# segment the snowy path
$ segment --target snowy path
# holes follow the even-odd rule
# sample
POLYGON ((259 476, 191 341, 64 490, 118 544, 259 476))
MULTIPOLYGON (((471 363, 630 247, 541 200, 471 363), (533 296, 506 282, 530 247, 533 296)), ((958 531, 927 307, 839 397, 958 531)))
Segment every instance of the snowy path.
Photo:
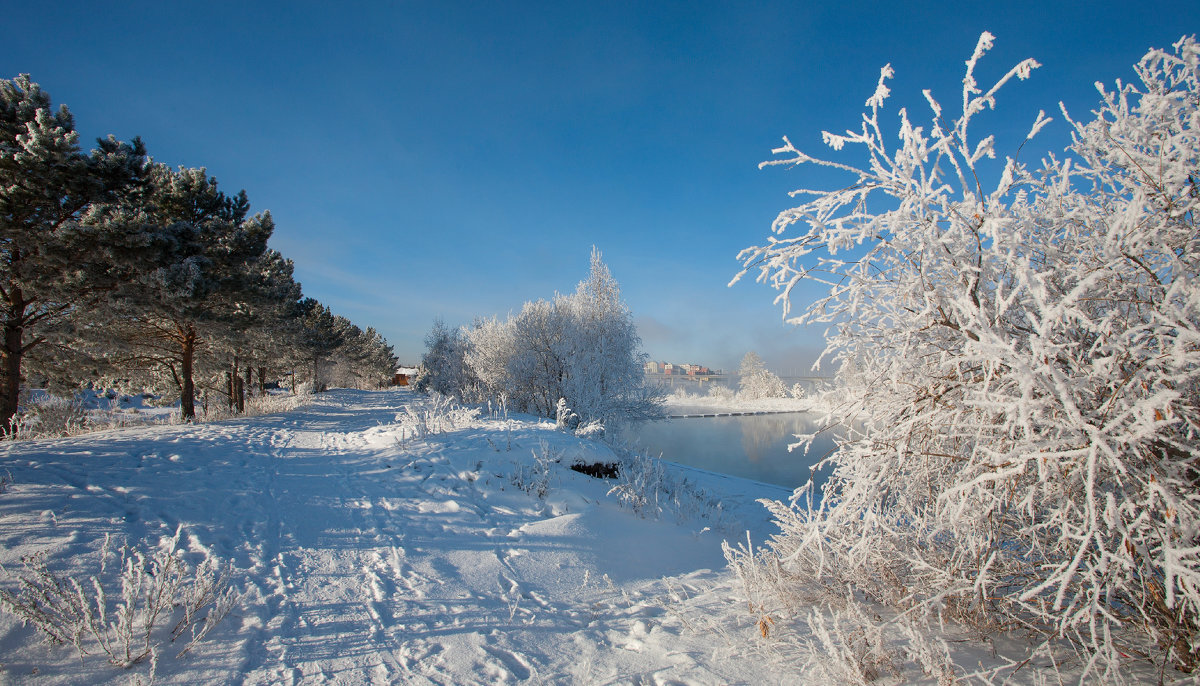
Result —
MULTIPOLYGON (((733 659, 724 640, 688 627, 687 614, 712 603, 731 604, 717 533, 696 531, 701 525, 639 519, 606 496, 608 484, 565 469, 573 457, 613 458, 606 447, 562 434, 536 422, 481 419, 457 431, 402 442, 395 415, 412 397, 403 392, 369 393, 339 391, 288 414, 196 427, 156 427, 5 446, 2 466, 11 472, 15 486, 0 497, 0 559, 11 568, 20 555, 49 547, 62 566, 75 556, 93 554, 107 531, 136 541, 168 537, 182 524, 190 555, 214 554, 234 562, 246 596, 240 607, 194 655, 159 665, 159 681, 173 683, 770 683, 780 675, 752 657, 733 659), (530 462, 541 440, 561 458, 544 501, 512 486, 516 461, 530 462), (671 604, 663 580, 692 599, 671 604)), ((0 681, 46 683, 121 680, 131 676, 93 658, 83 665, 69 649, 39 646, 32 630, 0 615, 0 681)), ((766 518, 750 501, 755 494, 781 497, 782 493, 744 487, 727 501, 728 511, 747 513, 760 541, 766 518)))

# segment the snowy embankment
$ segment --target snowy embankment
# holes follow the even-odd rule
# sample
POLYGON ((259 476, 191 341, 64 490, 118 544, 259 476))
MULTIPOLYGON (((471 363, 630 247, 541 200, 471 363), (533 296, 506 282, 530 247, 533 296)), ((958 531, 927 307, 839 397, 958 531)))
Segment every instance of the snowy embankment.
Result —
POLYGON ((761 398, 725 397, 706 395, 681 394, 667 396, 665 404, 667 416, 674 417, 718 415, 755 414, 789 412, 817 412, 825 410, 825 404, 817 398, 761 398))
MULTIPOLYGON (((105 533, 136 544, 159 544, 181 529, 180 548, 193 566, 210 555, 232 562, 242 601, 202 644, 182 658, 163 648, 155 676, 160 683, 509 683, 529 680, 556 683, 769 683, 793 680, 797 674, 755 648, 753 618, 725 567, 721 539, 761 541, 773 529, 757 497, 786 498, 786 490, 701 472, 688 473, 693 492, 720 499, 720 514, 702 517, 667 506, 659 519, 633 514, 608 493, 613 483, 569 470, 571 463, 611 462, 617 458, 606 445, 573 437, 532 418, 479 417, 441 426, 413 424, 418 400, 405 392, 335 391, 289 413, 208 425, 131 428, 57 440, 4 443, 0 473, 13 482, 0 497, 0 582, 12 589, 22 556, 45 550, 50 569, 79 576, 93 573, 105 533)), ((6 613, 0 615, 0 682, 63 684, 125 681, 148 676, 145 663, 123 671, 95 655, 81 660, 73 647, 45 645, 35 630, 6 613)))

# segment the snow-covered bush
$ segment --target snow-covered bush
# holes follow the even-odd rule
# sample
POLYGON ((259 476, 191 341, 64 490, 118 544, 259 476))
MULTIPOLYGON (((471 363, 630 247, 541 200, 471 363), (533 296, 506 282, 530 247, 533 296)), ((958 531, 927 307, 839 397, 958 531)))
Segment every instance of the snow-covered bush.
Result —
POLYGON ((802 383, 798 382, 792 385, 792 387, 789 392, 790 396, 795 399, 801 399, 805 397, 806 391, 802 383))
POLYGON ((465 407, 457 402, 455 398, 432 392, 427 399, 411 402, 404 407, 404 411, 396 415, 401 440, 412 438, 423 439, 431 435, 455 430, 467 426, 479 417, 482 411, 480 407, 465 407))
MULTIPOLYGON (((288 393, 259 395, 246 398, 244 410, 240 412, 234 407, 230 407, 224 400, 212 403, 202 403, 202 410, 193 421, 212 422, 235 418, 245 418, 285 412, 304 406, 313 401, 314 395, 310 392, 301 391, 295 394, 288 393)), ((311 388, 311 384, 303 384, 306 390, 311 388)))
POLYGON ((426 350, 424 354, 414 382, 414 389, 423 393, 435 392, 444 395, 457 397, 470 403, 477 400, 479 381, 466 362, 468 342, 465 332, 461 329, 451 329, 440 320, 435 320, 433 329, 425 338, 426 350))
POLYGON ((580 423, 573 431, 575 436, 582 438, 594 440, 600 440, 604 438, 606 434, 606 430, 604 424, 599 420, 588 420, 580 423))
POLYGON ((666 475, 660 460, 635 452, 630 451, 621 455, 618 470, 618 483, 610 489, 609 494, 617 497, 618 501, 640 516, 655 518, 661 515, 663 508, 661 503, 667 490, 666 475))
POLYGON ((121 397, 121 404, 102 403, 108 407, 96 407, 96 397, 90 392, 82 392, 70 397, 63 397, 38 391, 34 393, 26 392, 18 412, 10 421, 9 431, 3 432, 6 439, 25 440, 62 437, 135 425, 139 426, 154 423, 165 423, 177 419, 177 415, 169 414, 148 415, 139 413, 136 407, 124 410, 120 407, 130 398, 113 393, 109 401, 121 397))
POLYGON ((452 331, 439 321, 426 339, 427 349, 415 386, 418 391, 453 395, 467 402, 488 402, 503 395, 514 409, 556 419, 558 401, 565 398, 579 419, 600 421, 661 415, 661 392, 646 387, 643 373, 644 359, 630 311, 620 299, 619 288, 597 250, 593 249, 589 278, 579 284, 575 294, 527 302, 518 313, 505 319, 479 319, 471 326, 452 331))
POLYGON ((581 419, 578 414, 571 409, 564 398, 560 398, 556 406, 556 427, 560 430, 573 432, 579 427, 581 419))
POLYGON ((765 363, 757 353, 750 351, 744 357, 739 368, 739 396, 748 399, 775 398, 783 398, 788 397, 788 392, 782 380, 775 374, 766 369, 765 363))
MULTIPOLYGON (((806 278, 830 285, 829 294, 789 321, 830 326, 826 355, 842 364, 841 415, 850 418, 818 511, 776 503, 772 507, 782 532, 770 543, 785 568, 806 568, 832 584, 905 608, 910 616, 949 617, 992 630, 1019 629, 1045 642, 1069 639, 1087 656, 1084 675, 1111 673, 1126 655, 1148 654, 1188 671, 1200 666, 1200 236, 1200 44, 1184 37, 1170 51, 1152 50, 1135 66, 1139 82, 1099 88, 1101 103, 1090 122, 1068 119, 1074 141, 1066 156, 1050 156, 1034 171, 1013 157, 995 162, 995 137, 969 138, 968 125, 994 102, 998 88, 1040 66, 1031 59, 1017 64, 986 91, 978 86, 974 69, 993 41, 985 32, 966 65, 961 115, 949 122, 928 90, 932 120, 923 128, 899 110, 899 140, 884 135, 879 117, 893 70, 885 66, 859 130, 822 136, 833 149, 861 145, 868 159, 862 166, 813 158, 786 141, 769 165, 817 164, 852 177, 829 191, 797 191, 813 199, 777 216, 769 243, 743 251, 745 270, 778 287, 786 318, 792 289, 806 278)), ((1050 121, 1039 113, 1029 138, 1050 121)))
POLYGON ((672 391, 671 396, 678 400, 687 400, 693 397, 693 395, 687 387, 681 386, 672 391))
POLYGON ((710 384, 708 391, 708 396, 714 398, 725 400, 733 400, 737 393, 731 388, 718 384, 710 384))
POLYGON ((0 607, 40 630, 50 643, 73 645, 82 657, 100 651, 111 664, 126 668, 148 659, 156 662, 165 643, 175 643, 178 658, 190 651, 212 631, 239 601, 239 594, 228 584, 232 567, 210 556, 192 571, 177 550, 179 531, 167 546, 152 553, 124 545, 116 552, 110 550, 107 536, 101 552, 98 573, 79 578, 50 571, 42 553, 23 558, 24 572, 18 575, 17 591, 0 588, 0 607), (109 560, 116 560, 115 570, 109 572, 109 560))

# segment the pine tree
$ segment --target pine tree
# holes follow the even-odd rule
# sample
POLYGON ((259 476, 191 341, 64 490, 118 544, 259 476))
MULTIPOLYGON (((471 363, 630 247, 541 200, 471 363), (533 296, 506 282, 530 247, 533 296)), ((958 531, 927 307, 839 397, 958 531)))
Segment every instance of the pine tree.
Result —
POLYGON ((320 364, 322 359, 326 358, 340 347, 344 341, 345 331, 339 324, 338 319, 328 308, 312 298, 306 298, 299 304, 301 328, 299 339, 300 347, 306 354, 312 365, 312 391, 317 392, 323 390, 320 373, 320 364))
POLYGON ((139 139, 124 144, 111 137, 99 140, 97 149, 86 155, 79 150, 73 117, 64 104, 54 111, 49 96, 25 74, 13 80, 0 80, 0 311, 3 339, 0 349, 0 433, 6 433, 18 406, 23 361, 28 353, 50 340, 54 327, 63 323, 86 298, 112 285, 101 264, 96 259, 95 242, 103 237, 107 227, 100 222, 84 227, 79 221, 95 204, 116 202, 140 183, 146 168, 145 150, 139 139))
POLYGON ((143 367, 165 372, 179 392, 183 419, 195 417, 195 368, 197 352, 207 340, 231 337, 239 326, 246 327, 252 309, 249 304, 263 277, 255 270, 266 253, 266 243, 274 228, 269 212, 248 218, 249 206, 244 190, 232 198, 222 193, 204 169, 182 169, 175 171, 158 165, 152 175, 151 190, 139 205, 115 208, 115 219, 141 248, 121 256, 112 255, 126 281, 116 290, 106 329, 114 335, 110 342, 124 348, 109 356, 113 364, 142 363, 143 367))
POLYGON ((345 319, 346 326, 343 344, 333 354, 335 362, 333 376, 334 383, 344 386, 376 388, 385 386, 392 376, 398 362, 389 346, 380 334, 372 328, 364 330, 345 319))
POLYGON ((276 251, 267 249, 248 269, 240 286, 227 291, 225 307, 228 311, 222 333, 211 341, 213 357, 220 360, 222 368, 216 376, 224 378, 224 384, 217 384, 228 397, 231 407, 239 413, 245 411, 245 398, 252 392, 254 371, 258 370, 260 394, 265 386, 265 375, 271 361, 283 359, 296 347, 297 309, 301 294, 300 285, 293 280, 293 264, 276 251))

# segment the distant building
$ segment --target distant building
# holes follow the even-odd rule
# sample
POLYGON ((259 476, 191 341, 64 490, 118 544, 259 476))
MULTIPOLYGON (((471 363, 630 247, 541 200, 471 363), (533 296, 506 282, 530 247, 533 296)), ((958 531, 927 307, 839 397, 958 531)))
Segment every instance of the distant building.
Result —
POLYGON ((695 377, 712 375, 721 373, 719 370, 715 371, 705 366, 696 364, 676 364, 667 362, 647 361, 644 366, 644 373, 652 375, 683 376, 691 376, 695 377))
POLYGON ((416 367, 400 367, 396 369, 393 378, 392 385, 397 386, 408 386, 414 380, 418 370, 416 367))

